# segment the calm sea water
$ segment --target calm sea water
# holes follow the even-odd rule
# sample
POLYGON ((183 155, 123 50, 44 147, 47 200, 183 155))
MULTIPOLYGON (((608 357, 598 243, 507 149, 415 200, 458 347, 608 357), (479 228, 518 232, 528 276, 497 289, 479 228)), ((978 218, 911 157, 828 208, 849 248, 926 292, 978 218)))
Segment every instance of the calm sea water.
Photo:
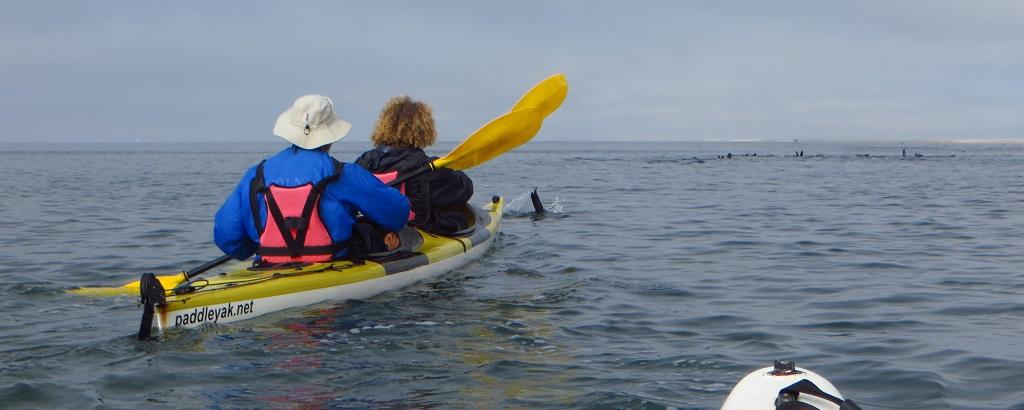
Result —
MULTIPOLYGON (((212 215, 248 165, 284 147, 280 144, 222 145, 6 145, 0 153, 0 407, 19 408, 662 408, 717 409, 739 377, 776 359, 793 360, 828 377, 848 397, 871 409, 1024 408, 1024 145, 759 143, 679 143, 532 143, 471 171, 479 203, 498 193, 512 199, 499 241, 486 258, 431 282, 364 301, 325 303, 235 324, 170 333, 160 342, 137 342, 134 337, 141 312, 133 298, 89 299, 64 294, 72 286, 125 283, 144 273, 184 270, 219 255, 211 243, 212 215), (524 214, 530 206, 522 197, 535 186, 554 213, 539 219, 524 214)), ((366 145, 341 143, 334 156, 351 162, 366 145)))

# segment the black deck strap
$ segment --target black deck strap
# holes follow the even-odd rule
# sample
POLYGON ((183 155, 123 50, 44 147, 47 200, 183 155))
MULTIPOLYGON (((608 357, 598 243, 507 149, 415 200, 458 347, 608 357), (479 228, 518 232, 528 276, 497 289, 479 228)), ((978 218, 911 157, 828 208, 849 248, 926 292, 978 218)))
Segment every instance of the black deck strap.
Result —
POLYGON ((419 267, 428 265, 430 262, 429 258, 424 254, 420 253, 402 251, 383 258, 371 260, 383 266, 386 275, 404 272, 419 267))
POLYGON ((144 310, 138 334, 138 340, 146 340, 150 338, 156 306, 161 306, 166 304, 166 299, 163 286, 153 273, 144 273, 140 280, 140 303, 143 304, 144 310))
POLYGON ((253 222, 257 232, 257 236, 261 236, 263 232, 263 228, 260 217, 258 198, 258 194, 262 193, 266 190, 264 174, 264 167, 265 159, 257 166, 255 177, 250 181, 249 193, 249 197, 253 222))
POLYGON ((806 379, 803 379, 781 390, 776 400, 776 410, 816 410, 817 408, 808 404, 796 401, 801 393, 821 398, 836 404, 840 406, 840 410, 860 410, 862 409, 851 400, 844 400, 823 391, 812 382, 806 379), (793 400, 785 400, 786 396, 792 397, 793 400))
POLYGON ((405 252, 400 248, 396 248, 396 249, 373 253, 357 255, 350 255, 365 261, 368 260, 376 262, 380 260, 388 260, 395 259, 396 255, 398 255, 409 252, 405 252))

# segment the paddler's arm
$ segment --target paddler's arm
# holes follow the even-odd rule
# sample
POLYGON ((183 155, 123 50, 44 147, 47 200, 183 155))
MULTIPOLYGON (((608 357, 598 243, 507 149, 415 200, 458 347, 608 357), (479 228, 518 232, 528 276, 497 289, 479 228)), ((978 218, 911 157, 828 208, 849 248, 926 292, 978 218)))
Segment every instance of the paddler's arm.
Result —
POLYGON ((445 167, 434 170, 430 182, 430 200, 431 206, 439 208, 464 205, 472 198, 474 191, 472 180, 462 171, 447 169, 445 167))
POLYGON ((255 166, 248 170, 234 190, 225 201, 215 215, 214 228, 214 240, 216 245, 226 254, 240 260, 244 260, 255 254, 259 244, 252 240, 247 232, 247 228, 253 224, 249 199, 249 187, 252 179, 255 175, 255 166))
POLYGON ((404 227, 409 215, 409 200, 397 190, 386 185, 368 171, 357 165, 347 163, 345 166, 342 184, 334 184, 330 186, 337 186, 339 197, 343 197, 358 211, 383 228, 390 231, 397 231, 404 227))

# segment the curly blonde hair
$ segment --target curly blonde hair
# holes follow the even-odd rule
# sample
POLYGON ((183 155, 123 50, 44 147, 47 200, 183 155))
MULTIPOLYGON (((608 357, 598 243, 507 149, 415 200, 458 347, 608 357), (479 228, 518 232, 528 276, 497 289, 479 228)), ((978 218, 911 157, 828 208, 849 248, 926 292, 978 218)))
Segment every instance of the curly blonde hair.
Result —
POLYGON ((397 96, 390 99, 382 109, 371 136, 371 140, 375 146, 384 145, 403 148, 424 148, 431 145, 435 142, 437 134, 432 115, 432 108, 425 103, 413 100, 407 96, 397 96))

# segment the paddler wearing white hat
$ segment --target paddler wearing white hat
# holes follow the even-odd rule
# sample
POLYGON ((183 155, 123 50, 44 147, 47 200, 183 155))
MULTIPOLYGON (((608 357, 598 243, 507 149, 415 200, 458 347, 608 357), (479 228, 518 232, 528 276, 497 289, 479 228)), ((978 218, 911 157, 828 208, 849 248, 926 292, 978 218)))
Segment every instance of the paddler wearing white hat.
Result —
POLYGON ((214 241, 223 252, 241 260, 257 255, 257 263, 265 264, 321 262, 346 257, 353 254, 369 254, 393 248, 394 243, 385 244, 382 232, 399 230, 405 225, 409 211, 409 201, 397 190, 389 187, 361 167, 336 161, 329 153, 330 145, 346 137, 352 125, 339 117, 330 98, 319 95, 306 95, 297 99, 291 107, 278 116, 272 132, 291 143, 289 147, 249 168, 215 215, 214 241), (356 211, 365 216, 371 223, 356 223, 356 211))

